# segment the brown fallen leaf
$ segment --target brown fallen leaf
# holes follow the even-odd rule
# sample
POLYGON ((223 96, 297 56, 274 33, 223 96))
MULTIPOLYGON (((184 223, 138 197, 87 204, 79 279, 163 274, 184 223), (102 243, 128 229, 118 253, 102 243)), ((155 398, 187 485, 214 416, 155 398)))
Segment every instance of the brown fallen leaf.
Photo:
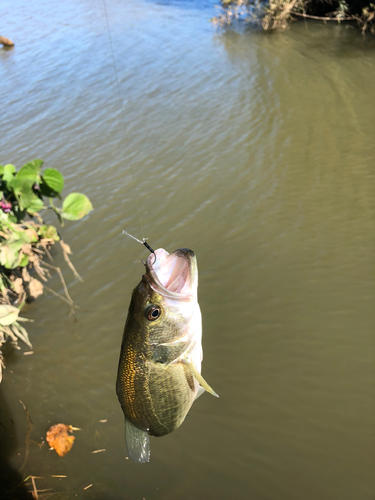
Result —
POLYGON ((14 43, 9 39, 5 37, 1 36, 0 37, 0 44, 3 44, 5 46, 14 46, 14 43))
POLYGON ((66 425, 61 423, 51 426, 46 435, 46 439, 50 447, 54 448, 58 455, 62 457, 66 455, 69 452, 73 445, 75 438, 72 434, 73 429, 71 425, 66 425))

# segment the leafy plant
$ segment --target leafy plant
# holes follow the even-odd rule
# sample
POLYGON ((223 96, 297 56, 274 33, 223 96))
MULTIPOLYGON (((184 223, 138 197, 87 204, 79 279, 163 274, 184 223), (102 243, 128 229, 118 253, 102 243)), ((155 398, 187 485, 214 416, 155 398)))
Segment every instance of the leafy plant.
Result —
POLYGON ((291 21, 299 17, 325 21, 330 21, 338 23, 345 21, 356 21, 364 33, 369 32, 375 35, 375 5, 367 0, 359 3, 354 0, 221 0, 220 2, 218 15, 211 20, 214 24, 220 27, 230 26, 235 20, 240 20, 253 23, 258 24, 265 30, 275 31, 276 30, 281 31, 287 28, 291 21), (336 6, 336 10, 332 11, 332 6, 336 6))
MULTIPOLYGON (((51 259, 49 248, 59 241, 65 259, 77 278, 80 278, 69 258, 70 248, 61 238, 55 226, 44 223, 39 211, 47 209, 53 210, 57 216, 61 225, 64 225, 64 219, 74 221, 80 220, 93 210, 92 204, 87 196, 81 193, 71 193, 64 200, 61 194, 64 187, 64 179, 62 174, 54 168, 48 168, 42 171, 43 161, 38 159, 27 163, 19 170, 12 164, 0 165, 0 346, 9 339, 16 345, 19 338, 31 348, 27 332, 20 324, 19 312, 26 301, 38 297, 46 287, 40 280, 45 282, 50 275, 49 269, 57 270, 64 288, 65 296, 61 298, 74 307, 60 269, 46 262, 45 255, 51 259), (54 199, 61 200, 61 207, 55 206, 54 199), (36 273, 37 277, 31 276, 36 273)), ((1 378, 2 356, 0 350, 0 382, 1 378)))
POLYGON ((367 32, 368 31, 370 31, 370 33, 375 34, 375 4, 371 2, 368 6, 363 8, 362 10, 362 14, 356 18, 358 23, 361 28, 363 34, 367 32))

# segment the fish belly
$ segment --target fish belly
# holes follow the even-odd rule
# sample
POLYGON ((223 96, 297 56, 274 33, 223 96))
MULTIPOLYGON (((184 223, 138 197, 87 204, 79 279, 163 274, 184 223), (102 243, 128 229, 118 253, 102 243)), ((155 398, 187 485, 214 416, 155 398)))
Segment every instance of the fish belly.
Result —
POLYGON ((198 383, 182 359, 168 364, 156 363, 143 358, 139 355, 129 346, 124 345, 122 360, 119 371, 117 383, 117 393, 126 419, 138 428, 155 436, 163 436, 178 428, 184 420, 196 396, 198 389, 198 383))
POLYGON ((149 434, 156 436, 163 436, 177 429, 183 422, 196 396, 198 389, 198 384, 191 372, 183 361, 177 361, 165 366, 160 364, 150 363, 149 381, 148 382, 150 398, 150 405, 152 409, 150 416, 150 425, 149 434))

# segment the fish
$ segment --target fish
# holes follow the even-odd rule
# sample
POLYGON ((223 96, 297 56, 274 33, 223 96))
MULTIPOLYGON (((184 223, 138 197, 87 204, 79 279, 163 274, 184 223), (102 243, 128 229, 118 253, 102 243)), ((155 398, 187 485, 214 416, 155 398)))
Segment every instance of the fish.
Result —
POLYGON ((116 392, 125 417, 125 439, 129 457, 136 463, 144 463, 150 460, 150 436, 164 436, 176 430, 183 422, 194 401, 205 391, 219 397, 201 375, 201 365, 203 357, 202 344, 202 324, 201 313, 198 301, 198 271, 195 253, 189 249, 182 248, 170 253, 161 248, 150 254, 145 264, 146 271, 137 287, 133 291, 123 334, 116 385, 116 392))

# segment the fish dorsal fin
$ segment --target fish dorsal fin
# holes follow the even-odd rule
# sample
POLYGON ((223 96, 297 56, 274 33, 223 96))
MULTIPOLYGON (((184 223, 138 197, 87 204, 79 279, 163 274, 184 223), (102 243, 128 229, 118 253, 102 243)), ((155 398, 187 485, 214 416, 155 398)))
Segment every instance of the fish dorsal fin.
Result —
POLYGON ((186 364, 191 371, 193 375, 199 383, 203 389, 204 389, 211 394, 216 397, 220 397, 219 396, 204 379, 202 376, 191 361, 185 358, 183 358, 184 363, 186 364))
POLYGON ((125 419, 125 436, 126 444, 129 456, 133 462, 142 463, 149 462, 150 458, 150 442, 148 433, 139 429, 135 426, 127 419, 125 419))

